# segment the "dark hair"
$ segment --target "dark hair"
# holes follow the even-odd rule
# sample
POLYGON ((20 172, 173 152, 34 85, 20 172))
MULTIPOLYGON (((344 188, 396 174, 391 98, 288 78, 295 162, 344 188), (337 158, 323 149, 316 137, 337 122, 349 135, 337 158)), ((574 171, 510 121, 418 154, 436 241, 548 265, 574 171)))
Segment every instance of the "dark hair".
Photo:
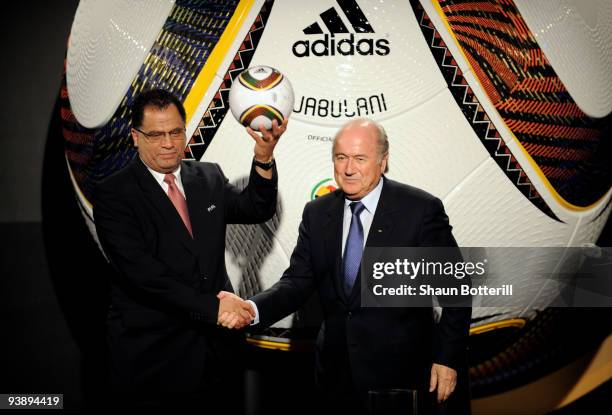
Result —
POLYGON ((186 113, 182 103, 174 94, 162 89, 153 89, 141 93, 135 98, 131 107, 131 119, 133 128, 140 128, 144 117, 144 111, 147 106, 151 106, 160 109, 164 109, 171 105, 175 105, 184 123, 186 120, 186 113))

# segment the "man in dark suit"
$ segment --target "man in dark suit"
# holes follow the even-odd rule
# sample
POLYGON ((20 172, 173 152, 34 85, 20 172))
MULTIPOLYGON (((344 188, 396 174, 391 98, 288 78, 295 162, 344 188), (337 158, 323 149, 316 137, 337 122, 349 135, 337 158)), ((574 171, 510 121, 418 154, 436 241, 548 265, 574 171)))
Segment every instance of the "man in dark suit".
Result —
POLYGON ((242 191, 231 185, 217 164, 182 161, 186 144, 184 107, 178 99, 164 90, 151 90, 137 97, 132 107, 132 137, 139 156, 129 166, 99 183, 96 189, 93 211, 98 237, 106 256, 117 271, 111 286, 111 303, 108 318, 108 343, 110 350, 111 385, 118 404, 143 407, 210 405, 212 399, 223 400, 225 366, 236 361, 239 346, 238 337, 217 325, 219 314, 231 311, 235 322, 241 324, 252 319, 248 308, 234 298, 217 299, 220 290, 233 291, 225 268, 224 255, 226 223, 260 223, 272 218, 276 208, 277 180, 273 151, 278 140, 286 128, 287 120, 280 126, 275 123, 269 132, 260 127, 261 136, 247 127, 247 132, 255 139, 254 156, 248 186, 242 191))
MULTIPOLYGON (((316 379, 327 404, 344 413, 363 413, 367 405, 368 390, 406 388, 419 390, 421 403, 437 397, 438 402, 445 401, 455 390, 458 369, 465 367, 471 310, 467 308, 444 308, 440 321, 435 323, 432 308, 362 308, 360 302, 360 280, 357 276, 363 247, 457 247, 447 216, 440 200, 422 190, 383 177, 388 161, 388 142, 384 129, 373 121, 361 119, 346 124, 336 136, 333 146, 334 175, 340 189, 307 204, 303 212, 297 244, 292 254, 289 267, 275 285, 251 299, 259 326, 268 326, 298 309, 317 290, 325 317, 316 342, 316 379), (436 391, 436 396, 427 393, 436 391)), ((219 298, 228 298, 231 294, 221 293, 219 298)), ((228 316, 222 315, 221 321, 224 325, 228 316)), ((421 410, 433 409, 425 403, 421 410)))

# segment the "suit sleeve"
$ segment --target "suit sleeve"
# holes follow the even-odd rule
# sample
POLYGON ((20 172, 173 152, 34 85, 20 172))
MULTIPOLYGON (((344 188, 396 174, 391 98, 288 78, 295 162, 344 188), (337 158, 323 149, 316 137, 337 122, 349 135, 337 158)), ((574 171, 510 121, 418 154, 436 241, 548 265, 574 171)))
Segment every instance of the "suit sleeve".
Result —
POLYGON ((259 323, 261 327, 269 326, 300 308, 310 297, 316 288, 316 282, 312 265, 310 224, 307 211, 308 204, 304 210, 299 228, 298 241, 292 253, 289 266, 278 282, 268 289, 251 298, 257 306, 259 314, 259 323))
POLYGON ((111 189, 109 185, 101 184, 97 186, 93 212, 98 237, 102 247, 110 262, 123 278, 127 281, 131 288, 158 303, 165 308, 169 308, 184 314, 186 318, 216 324, 218 315, 219 301, 214 294, 205 294, 183 283, 175 277, 168 267, 157 259, 148 251, 143 232, 135 210, 131 207, 125 195, 111 189))
MULTIPOLYGON (((467 347, 471 317, 471 307, 466 306, 465 302, 470 302, 470 298, 462 298, 451 297, 438 299, 443 308, 440 320, 435 326, 433 343, 434 347, 434 362, 456 369, 461 366, 466 364, 467 347), (462 306, 452 306, 458 301, 462 302, 462 306)), ((420 234, 421 246, 432 247, 458 247, 452 233, 452 229, 442 203, 439 199, 434 198, 427 209, 420 234)), ((470 284, 469 278, 460 281, 465 284, 470 284)), ((461 252, 457 249, 458 260, 461 260, 461 252)))
POLYGON ((216 165, 223 180, 223 189, 226 202, 225 207, 226 223, 254 224, 264 222, 272 218, 276 210, 277 194, 277 174, 276 167, 273 167, 273 175, 272 179, 267 179, 259 175, 256 170, 252 163, 248 185, 242 190, 231 184, 218 165, 216 165))

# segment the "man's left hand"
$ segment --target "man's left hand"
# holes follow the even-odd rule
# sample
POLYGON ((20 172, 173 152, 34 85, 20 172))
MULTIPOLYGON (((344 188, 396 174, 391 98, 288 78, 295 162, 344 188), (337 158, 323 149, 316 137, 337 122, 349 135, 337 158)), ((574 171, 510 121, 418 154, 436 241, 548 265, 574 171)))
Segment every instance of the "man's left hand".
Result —
POLYGON ((437 399, 438 403, 445 401, 452 394, 455 389, 457 380, 457 372, 455 369, 439 364, 435 363, 432 365, 429 392, 433 392, 437 387, 437 399))

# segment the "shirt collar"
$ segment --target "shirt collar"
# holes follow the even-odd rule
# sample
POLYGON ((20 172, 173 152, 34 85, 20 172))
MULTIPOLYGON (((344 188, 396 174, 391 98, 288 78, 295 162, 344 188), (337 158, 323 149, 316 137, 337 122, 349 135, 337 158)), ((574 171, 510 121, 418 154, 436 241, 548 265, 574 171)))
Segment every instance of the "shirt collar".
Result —
MULTIPOLYGON (((365 207, 370 214, 374 214, 379 201, 383 186, 383 180, 382 175, 378 183, 374 189, 361 199, 359 200, 365 207)), ((356 201, 345 198, 345 207, 349 207, 350 203, 356 201)))
MULTIPOLYGON (((154 170, 147 165, 141 158, 141 160, 146 167, 156 180, 160 184, 164 182, 165 174, 154 170)), ((172 173, 175 177, 177 181, 180 181, 181 164, 179 164, 178 168, 173 172, 172 173)))

